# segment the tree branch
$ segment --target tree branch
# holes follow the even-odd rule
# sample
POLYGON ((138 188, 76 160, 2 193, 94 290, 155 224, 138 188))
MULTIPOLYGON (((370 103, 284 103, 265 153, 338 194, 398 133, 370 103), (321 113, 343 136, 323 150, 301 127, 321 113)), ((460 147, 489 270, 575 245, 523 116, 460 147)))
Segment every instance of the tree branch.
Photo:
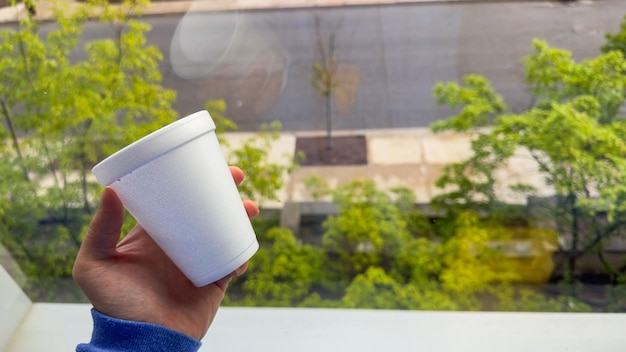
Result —
POLYGON ((30 182, 30 177, 27 169, 24 163, 24 159, 19 143, 12 119, 11 113, 9 107, 4 99, 0 98, 0 107, 5 118, 9 132, 11 136, 13 147, 17 154, 20 167, 23 173, 24 179, 28 182, 30 182))

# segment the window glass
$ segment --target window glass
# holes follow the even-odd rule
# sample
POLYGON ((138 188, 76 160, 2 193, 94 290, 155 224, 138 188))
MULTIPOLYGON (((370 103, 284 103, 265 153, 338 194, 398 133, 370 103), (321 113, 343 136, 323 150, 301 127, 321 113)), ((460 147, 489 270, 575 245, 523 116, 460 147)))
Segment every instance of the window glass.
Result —
MULTIPOLYGON (((248 273, 232 282, 225 305, 254 306, 507 311, 620 312, 626 309, 626 202, 626 125, 623 106, 626 95, 626 3, 617 1, 501 2, 364 3, 346 6, 323 0, 305 2, 278 0, 266 5, 234 1, 160 2, 134 1, 121 3, 89 2, 0 2, 0 121, 0 261, 32 300, 48 302, 87 302, 71 278, 71 266, 102 191, 90 171, 97 162, 133 141, 181 117, 206 108, 212 116, 228 163, 241 167, 248 176, 240 187, 241 197, 256 200, 263 212, 253 222, 261 247, 251 260, 248 273)), ((124 231, 136 224, 128 215, 124 231)))

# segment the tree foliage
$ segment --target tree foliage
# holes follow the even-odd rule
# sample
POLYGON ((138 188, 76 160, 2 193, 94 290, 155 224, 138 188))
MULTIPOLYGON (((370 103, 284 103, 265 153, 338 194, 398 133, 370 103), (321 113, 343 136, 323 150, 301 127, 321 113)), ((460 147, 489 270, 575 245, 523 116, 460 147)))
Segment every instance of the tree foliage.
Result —
POLYGON ((104 2, 93 1, 80 5, 74 12, 60 2, 55 10, 56 27, 45 37, 40 35, 38 22, 30 18, 20 21, 18 29, 4 29, 0 34, 0 115, 2 122, 0 155, 2 159, 3 177, 0 186, 1 242, 17 256, 25 272, 32 277, 69 276, 73 259, 80 244, 84 225, 93 211, 99 188, 90 176, 90 169, 98 160, 146 134, 174 120, 176 115, 171 106, 176 94, 162 87, 158 64, 163 57, 158 49, 145 41, 145 34, 151 27, 127 15, 140 12, 146 1, 128 2, 119 7, 113 7, 104 2), (89 18, 95 18, 110 30, 112 37, 91 41, 83 47, 79 46, 82 30, 89 18), (71 56, 76 52, 83 52, 85 58, 78 60, 71 56))
POLYGON ((310 295, 314 284, 320 280, 323 255, 321 249, 306 245, 299 244, 292 233, 288 230, 283 228, 274 228, 269 230, 266 236, 269 240, 258 252, 250 264, 249 273, 242 285, 243 293, 247 295, 247 300, 252 303, 261 301, 268 305, 277 306, 294 306, 310 295))
POLYGON ((257 255, 251 259, 249 274, 232 283, 229 304, 238 305, 270 306, 333 307, 383 309, 463 310, 514 310, 585 311, 591 308, 573 297, 565 296, 551 298, 530 290, 517 290, 508 284, 517 279, 516 267, 491 244, 493 240, 508 238, 506 229, 481 220, 476 214, 468 212, 459 215, 455 224, 456 233, 444 240, 439 236, 431 237, 432 228, 427 232, 411 232, 408 219, 424 218, 415 208, 407 203, 411 197, 408 190, 379 190, 371 181, 357 180, 332 190, 334 200, 339 206, 339 212, 325 223, 324 246, 316 247, 299 242, 288 229, 274 228, 269 230, 257 255))
MULTIPOLYGON (((467 160, 450 166, 437 182, 437 186, 454 189, 434 199, 434 203, 447 210, 471 209, 494 215, 503 204, 495 176, 498 170, 522 155, 528 155, 536 165, 536 171, 551 190, 557 201, 543 215, 556 220, 559 231, 566 243, 561 249, 568 258, 566 271, 576 273, 576 260, 584 253, 594 252, 612 276, 625 269, 612 268, 603 257, 605 247, 626 219, 623 206, 622 189, 626 174, 626 140, 624 134, 626 123, 619 112, 626 96, 626 61, 621 52, 611 51, 594 58, 578 62, 574 61, 568 51, 551 47, 542 41, 535 41, 533 45, 534 53, 524 59, 526 81, 534 103, 529 109, 516 113, 505 111, 501 98, 489 85, 485 77, 468 76, 462 85, 454 83, 440 84, 433 90, 438 102, 460 110, 457 114, 432 126, 435 131, 454 131, 471 134, 473 156, 467 160), (597 214, 607 214, 606 219, 600 219, 597 214)), ((509 192, 525 195, 536 195, 538 191, 533 184, 519 182, 509 186, 509 192)))
POLYGON ((229 165, 236 165, 246 172, 246 177, 244 181, 238 188, 243 197, 254 200, 261 206, 267 201, 279 201, 279 191, 284 185, 285 177, 298 167, 299 154, 293 155, 284 155, 284 162, 275 162, 269 158, 273 144, 280 138, 279 132, 281 128, 280 122, 276 121, 268 125, 263 125, 259 131, 237 146, 232 146, 225 132, 233 132, 237 130, 236 123, 224 115, 227 106, 223 100, 210 100, 205 104, 205 108, 210 114, 216 125, 216 130, 222 148, 227 151, 229 165))
POLYGON ((389 195, 377 189, 371 179, 361 181, 355 181, 343 187, 338 188, 333 194, 334 201, 339 207, 339 214, 328 218, 324 224, 326 231, 323 236, 323 247, 329 252, 338 257, 338 270, 345 270, 350 276, 362 273, 369 267, 382 264, 395 256, 406 243, 409 237, 405 221, 402 217, 399 209, 393 203, 389 195))
POLYGON ((620 30, 616 33, 606 33, 605 35, 606 43, 601 47, 601 51, 605 53, 612 51, 619 51, 626 55, 626 17, 625 15, 620 25, 620 30))
MULTIPOLYGON (((21 267, 31 279, 26 289, 33 299, 49 299, 74 300, 78 297, 65 297, 42 284, 50 279, 70 276, 72 264, 97 201, 101 188, 91 176, 90 168, 99 160, 141 137, 175 120, 177 115, 171 106, 176 97, 175 92, 162 87, 159 66, 162 56, 158 48, 147 43, 146 36, 151 27, 139 18, 146 1, 129 1, 113 7, 105 1, 94 0, 82 4, 72 11, 61 2, 55 13, 56 26, 46 37, 39 34, 39 23, 30 17, 22 21, 17 29, 4 30, 0 35, 0 76, 4 84, 0 86, 0 117, 3 122, 0 132, 0 170, 3 176, 0 185, 0 241, 18 260, 21 267), (104 25, 105 37, 81 44, 82 29, 90 19, 104 25)), ((260 201, 277 199, 285 174, 296 166, 295 158, 285 165, 268 161, 270 146, 278 137, 279 126, 274 124, 232 151, 229 162, 246 170, 247 179, 240 189, 244 197, 260 201)), ((227 144, 222 135, 237 128, 236 124, 224 115, 225 105, 224 101, 209 101, 206 105, 216 123, 218 136, 227 144)), ((134 224, 132 217, 127 215, 123 231, 129 230, 134 224)))

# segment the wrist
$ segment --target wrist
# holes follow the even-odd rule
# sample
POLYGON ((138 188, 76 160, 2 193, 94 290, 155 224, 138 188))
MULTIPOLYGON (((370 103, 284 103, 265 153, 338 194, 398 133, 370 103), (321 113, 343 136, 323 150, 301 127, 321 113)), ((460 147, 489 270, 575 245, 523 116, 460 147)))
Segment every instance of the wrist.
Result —
POLYGON ((199 349, 201 342, 187 335, 160 325, 119 319, 111 317, 92 309, 92 315, 94 323, 94 328, 90 344, 80 344, 77 349, 78 352, 99 351, 103 350, 110 351, 129 351, 142 352, 165 351, 195 352, 199 349))

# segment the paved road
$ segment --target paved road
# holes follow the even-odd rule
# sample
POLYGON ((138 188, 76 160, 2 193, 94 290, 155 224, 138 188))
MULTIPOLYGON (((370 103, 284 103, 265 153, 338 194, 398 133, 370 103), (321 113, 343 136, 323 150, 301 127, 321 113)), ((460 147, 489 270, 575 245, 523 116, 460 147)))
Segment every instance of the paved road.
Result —
MULTIPOLYGON (((177 110, 183 115, 199 110, 207 99, 225 98, 229 107, 228 114, 235 119, 243 130, 256 129, 259 123, 279 119, 285 130, 321 130, 325 128, 323 99, 310 85, 311 62, 320 56, 316 40, 320 38, 328 45, 333 42, 341 79, 333 103, 334 127, 340 129, 396 128, 424 126, 449 114, 447 109, 435 107, 431 94, 432 86, 439 81, 460 80, 465 73, 485 74, 505 97, 510 107, 517 111, 530 103, 525 92, 520 58, 530 53, 530 43, 533 38, 544 38, 552 45, 573 51, 577 59, 596 55, 607 31, 617 31, 621 19, 626 13, 626 1, 605 0, 574 6, 545 2, 480 3, 452 4, 443 3, 350 7, 326 9, 302 9, 235 12, 191 12, 185 15, 164 15, 145 18, 153 27, 148 40, 160 48, 166 56, 162 68, 165 86, 178 90, 177 110), (320 30, 316 31, 315 18, 319 18, 320 30)), ((84 35, 89 39, 107 34, 100 25, 91 24, 84 35)))

